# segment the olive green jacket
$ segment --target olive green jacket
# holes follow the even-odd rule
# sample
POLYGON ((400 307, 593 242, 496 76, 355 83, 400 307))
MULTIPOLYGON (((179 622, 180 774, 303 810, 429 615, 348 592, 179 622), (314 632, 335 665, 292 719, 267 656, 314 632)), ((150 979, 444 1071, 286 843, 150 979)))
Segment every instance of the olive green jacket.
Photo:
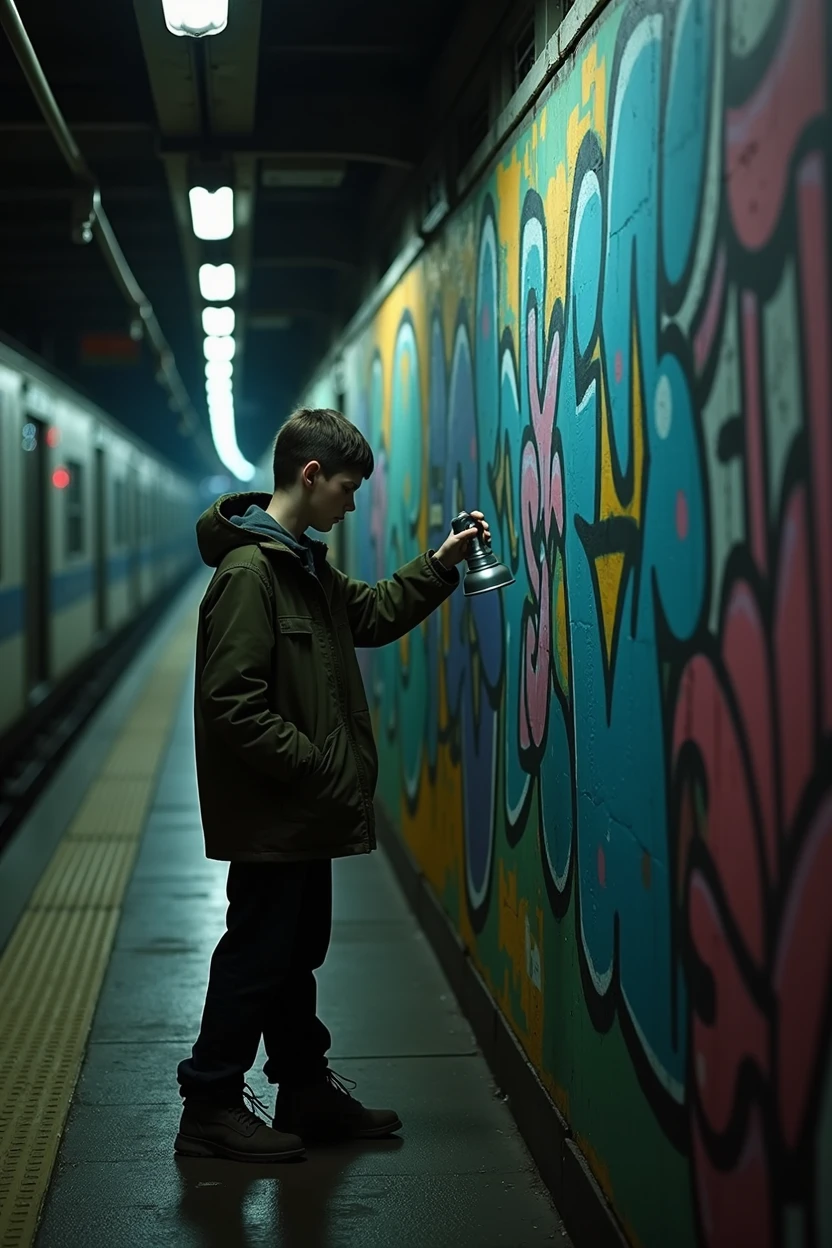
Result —
POLYGON ((325 544, 313 542, 316 576, 306 569, 297 553, 279 541, 234 525, 229 517, 243 515, 251 504, 266 508, 269 495, 246 493, 221 497, 197 522, 198 545, 204 562, 216 569, 200 606, 196 654, 195 735, 197 777, 207 857, 222 860, 291 861, 328 858, 372 851, 376 845, 373 800, 379 769, 371 719, 355 647, 379 647, 400 639, 443 603, 459 583, 458 572, 443 569, 428 551, 374 587, 352 579, 328 564, 325 544))

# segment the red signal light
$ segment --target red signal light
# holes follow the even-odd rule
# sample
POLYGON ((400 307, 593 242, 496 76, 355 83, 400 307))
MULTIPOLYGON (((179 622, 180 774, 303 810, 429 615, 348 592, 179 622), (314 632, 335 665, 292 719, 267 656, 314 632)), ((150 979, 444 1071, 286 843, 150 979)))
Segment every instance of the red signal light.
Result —
POLYGON ((54 487, 58 489, 66 489, 70 483, 70 475, 67 469, 63 467, 60 467, 55 469, 52 475, 52 482, 54 487))

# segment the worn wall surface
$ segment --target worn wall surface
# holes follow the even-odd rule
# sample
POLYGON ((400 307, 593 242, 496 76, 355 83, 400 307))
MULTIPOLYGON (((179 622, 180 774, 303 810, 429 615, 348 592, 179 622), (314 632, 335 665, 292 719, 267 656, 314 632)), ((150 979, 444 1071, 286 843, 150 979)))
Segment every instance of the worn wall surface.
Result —
POLYGON ((380 459, 348 528, 350 569, 373 580, 442 538, 459 505, 484 509, 517 582, 506 593, 453 602, 401 645, 366 660, 382 758, 381 796, 578 1141, 633 1243, 655 1248, 832 1245, 832 384, 830 380, 829 9, 824 0, 627 0, 611 4, 465 206, 385 302, 371 327, 345 346, 347 412, 369 435, 380 459))

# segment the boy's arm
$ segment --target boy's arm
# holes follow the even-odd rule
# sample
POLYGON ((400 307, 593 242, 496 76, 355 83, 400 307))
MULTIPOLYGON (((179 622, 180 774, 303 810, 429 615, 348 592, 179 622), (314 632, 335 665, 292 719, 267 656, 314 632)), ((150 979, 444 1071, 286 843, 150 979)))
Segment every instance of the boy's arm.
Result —
POLYGON ((457 568, 447 569, 438 562, 432 552, 427 552, 405 565, 391 577, 380 581, 374 586, 348 577, 335 567, 333 573, 345 598, 348 617, 355 644, 360 647, 380 647, 396 641, 418 625, 449 598, 459 583, 457 568))
POLYGON ((293 781, 315 769, 320 761, 320 752, 303 732, 269 709, 268 690, 274 647, 273 614, 269 590, 255 567, 238 565, 221 574, 214 585, 213 600, 205 613, 205 658, 198 690, 204 718, 233 752, 255 769, 281 782, 293 781))

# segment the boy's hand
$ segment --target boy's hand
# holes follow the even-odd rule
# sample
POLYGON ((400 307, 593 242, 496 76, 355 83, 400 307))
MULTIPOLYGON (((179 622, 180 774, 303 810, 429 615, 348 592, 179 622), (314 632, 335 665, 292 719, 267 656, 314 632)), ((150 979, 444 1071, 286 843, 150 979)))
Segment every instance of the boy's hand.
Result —
POLYGON ((480 511, 471 511, 470 515, 477 522, 476 526, 458 534, 451 532, 434 556, 448 571, 463 561, 467 556, 471 539, 479 531, 480 538, 488 545, 491 540, 489 525, 480 511))

